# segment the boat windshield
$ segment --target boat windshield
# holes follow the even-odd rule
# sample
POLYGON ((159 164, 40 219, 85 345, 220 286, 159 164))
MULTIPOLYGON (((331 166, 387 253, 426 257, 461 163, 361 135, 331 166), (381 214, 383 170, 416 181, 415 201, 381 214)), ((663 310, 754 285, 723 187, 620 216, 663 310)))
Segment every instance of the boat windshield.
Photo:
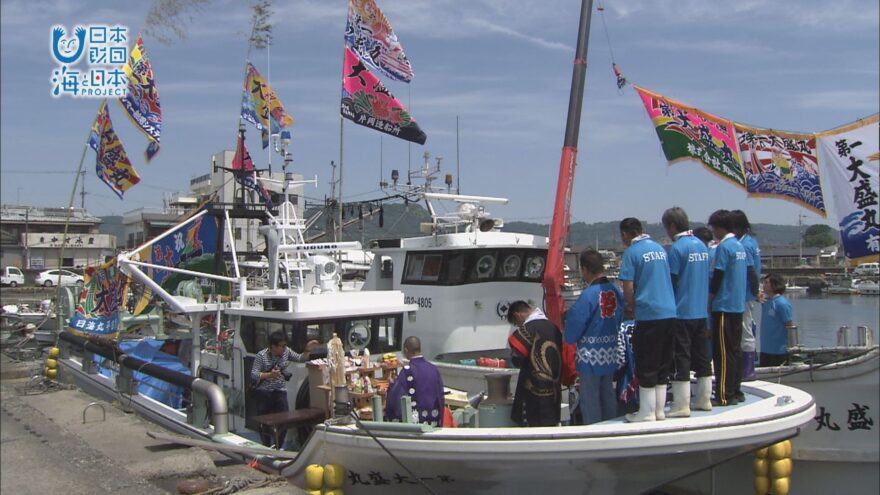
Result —
POLYGON ((465 249, 460 250, 426 251, 415 251, 407 253, 402 284, 447 286, 499 281, 540 282, 544 272, 546 250, 536 249, 465 249))
POLYGON ((353 349, 358 350, 369 349, 372 354, 401 351, 402 327, 403 314, 398 313, 374 316, 292 321, 274 320, 261 317, 243 316, 241 324, 241 338, 248 353, 253 354, 267 347, 269 335, 278 330, 285 331, 290 349, 302 353, 308 340, 316 340, 323 343, 327 343, 335 332, 340 337, 346 351, 353 349))

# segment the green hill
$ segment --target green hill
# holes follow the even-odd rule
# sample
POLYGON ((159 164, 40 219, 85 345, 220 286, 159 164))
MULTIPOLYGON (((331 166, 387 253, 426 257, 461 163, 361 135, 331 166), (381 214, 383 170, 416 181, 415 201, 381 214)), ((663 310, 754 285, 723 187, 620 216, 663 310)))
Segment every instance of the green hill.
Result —
MULTIPOLYGON (((385 204, 383 216, 384 226, 380 228, 378 211, 370 218, 363 220, 363 232, 359 221, 346 227, 344 233, 344 240, 369 241, 373 239, 383 239, 420 236, 419 223, 430 222, 430 216, 421 204, 412 203, 408 205, 398 204, 385 204)), ((600 248, 622 248, 617 221, 592 223, 576 222, 570 225, 569 246, 594 246, 598 244, 600 248)), ((752 229, 762 246, 798 246, 802 228, 805 232, 808 227, 768 224, 755 224, 752 229)), ((549 232, 549 225, 529 222, 514 221, 506 222, 502 230, 547 236, 549 232)), ((645 229, 654 238, 663 241, 667 238, 661 224, 648 224, 645 229)), ((324 230, 325 224, 319 220, 318 225, 309 231, 309 235, 314 235, 324 230)), ((351 213, 347 213, 345 221, 352 220, 351 213)), ((839 233, 833 230, 834 237, 838 240, 839 233)), ((692 227, 702 226, 702 223, 694 223, 692 227)), ((310 217, 312 212, 307 212, 306 217, 310 217)))

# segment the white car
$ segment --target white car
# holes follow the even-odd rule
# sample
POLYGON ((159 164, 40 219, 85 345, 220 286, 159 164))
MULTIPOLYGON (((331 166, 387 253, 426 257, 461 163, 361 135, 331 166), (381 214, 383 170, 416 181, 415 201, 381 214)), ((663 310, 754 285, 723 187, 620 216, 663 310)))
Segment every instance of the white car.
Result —
POLYGON ((21 285, 24 285, 25 279, 23 272, 17 267, 4 267, 0 273, 0 285, 8 285, 14 288, 21 285))
POLYGON ((59 283, 59 272, 60 274, 60 285, 64 286, 71 285, 83 285, 84 281, 83 276, 67 270, 54 270, 47 270, 39 273, 35 280, 37 286, 51 287, 59 283))

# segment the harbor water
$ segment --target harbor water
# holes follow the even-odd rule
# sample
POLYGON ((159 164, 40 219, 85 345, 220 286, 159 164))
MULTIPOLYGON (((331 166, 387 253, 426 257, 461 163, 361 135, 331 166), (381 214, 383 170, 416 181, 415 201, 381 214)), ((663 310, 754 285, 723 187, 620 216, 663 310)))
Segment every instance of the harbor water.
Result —
POLYGON ((837 330, 844 325, 850 327, 849 344, 853 345, 857 342, 856 331, 857 326, 867 326, 873 331, 874 343, 878 342, 880 326, 880 297, 864 295, 840 295, 824 294, 814 295, 803 293, 786 293, 785 297, 791 302, 794 322, 798 325, 800 342, 804 347, 829 347, 837 345, 837 330))

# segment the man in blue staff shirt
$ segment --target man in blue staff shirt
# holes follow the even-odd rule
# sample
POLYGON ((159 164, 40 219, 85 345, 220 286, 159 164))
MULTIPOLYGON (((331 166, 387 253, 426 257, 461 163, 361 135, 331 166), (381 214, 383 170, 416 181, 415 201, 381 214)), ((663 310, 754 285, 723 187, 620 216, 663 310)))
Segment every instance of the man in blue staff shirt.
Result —
POLYGON ((730 212, 726 210, 716 210, 709 218, 708 223, 719 243, 715 253, 714 266, 709 289, 709 304, 712 313, 713 357, 715 369, 716 398, 713 406, 726 406, 738 404, 739 400, 735 396, 735 391, 740 387, 742 354, 741 346, 742 330, 742 320, 746 297, 747 277, 747 253, 733 232, 733 220, 730 212))
POLYGON ((628 422, 652 421, 665 419, 666 390, 672 366, 673 346, 676 312, 676 308, 666 250, 644 233, 640 221, 635 218, 624 218, 619 226, 622 241, 627 248, 623 254, 619 277, 622 282, 625 302, 624 318, 636 320, 632 341, 639 387, 639 412, 625 415, 628 422))
POLYGON ((695 236, 689 228, 689 222, 686 212, 677 206, 664 211, 662 223, 669 237, 674 241, 669 250, 669 265, 675 294, 677 315, 673 356, 674 372, 672 384, 673 392, 673 403, 668 417, 690 417, 690 370, 694 371, 697 378, 697 388, 695 410, 711 410, 711 367, 709 355, 707 319, 708 314, 709 256, 706 244, 695 236))

